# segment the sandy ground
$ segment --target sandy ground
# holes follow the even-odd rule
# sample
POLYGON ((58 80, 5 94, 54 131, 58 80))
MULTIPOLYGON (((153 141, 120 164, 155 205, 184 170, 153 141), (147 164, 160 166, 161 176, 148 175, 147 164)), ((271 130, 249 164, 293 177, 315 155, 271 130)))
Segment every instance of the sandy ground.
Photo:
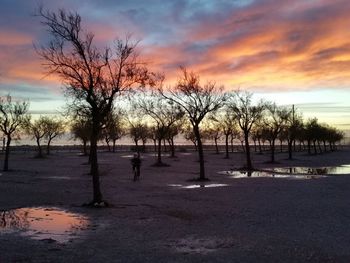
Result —
MULTIPOLYGON (((198 165, 196 153, 178 153, 175 159, 163 157, 170 167, 151 167, 155 159, 151 154, 144 154, 140 181, 133 183, 129 153, 100 153, 102 191, 106 200, 113 204, 112 208, 96 209, 81 207, 82 203, 90 201, 92 195, 91 179, 88 173, 87 159, 76 152, 53 152, 52 156, 42 159, 33 158, 34 153, 13 153, 9 162, 13 170, 0 175, 0 210, 28 207, 57 207, 80 213, 90 218, 90 225, 81 235, 67 243, 50 242, 46 240, 35 240, 12 233, 0 233, 0 262, 350 262, 350 176, 335 176, 318 179, 304 180, 268 178, 253 178, 233 179, 216 172, 242 166, 245 158, 241 153, 232 154, 230 159, 224 159, 222 154, 206 153, 207 176, 212 180, 206 184, 228 184, 223 187, 183 189, 179 187, 194 184, 186 180, 197 177, 198 165)), ((350 163, 350 148, 336 152, 313 156, 298 154, 295 160, 287 161, 287 154, 277 154, 278 165, 266 163, 270 156, 253 154, 255 167, 265 168, 276 166, 330 166, 350 163)))

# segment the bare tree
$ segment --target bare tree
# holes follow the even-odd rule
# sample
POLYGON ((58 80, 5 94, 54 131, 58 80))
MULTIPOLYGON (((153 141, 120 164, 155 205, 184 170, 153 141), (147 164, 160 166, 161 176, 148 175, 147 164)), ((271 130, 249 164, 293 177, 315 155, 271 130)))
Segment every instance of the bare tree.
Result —
POLYGON ((198 152, 197 140, 195 135, 193 131, 193 129, 190 124, 187 124, 183 126, 181 132, 186 140, 189 141, 191 141, 193 144, 196 152, 197 150, 198 152))
POLYGON ((140 140, 143 144, 142 149, 144 151, 145 144, 149 135, 149 127, 144 123, 140 120, 136 120, 130 121, 129 119, 129 134, 133 141, 134 141, 137 153, 139 154, 140 150, 139 142, 140 140))
POLYGON ((75 139, 78 139, 82 141, 83 145, 83 153, 84 155, 88 155, 87 148, 87 144, 89 141, 91 137, 91 122, 89 119, 85 118, 77 118, 71 125, 71 131, 75 139))
POLYGON ((325 136, 325 140, 328 141, 330 148, 331 152, 332 151, 336 150, 336 142, 339 142, 344 139, 345 135, 344 132, 337 129, 333 127, 329 127, 325 136))
POLYGON ((135 110, 140 110, 144 114, 148 116, 154 121, 154 125, 156 128, 157 139, 158 143, 157 160, 156 166, 164 166, 161 158, 161 148, 162 140, 166 139, 167 136, 170 132, 173 126, 180 122, 184 115, 184 112, 180 106, 172 101, 166 99, 158 94, 154 93, 149 93, 147 94, 143 93, 136 99, 136 103, 134 104, 135 110))
POLYGON ((157 137, 156 130, 157 132, 157 128, 154 124, 148 127, 148 139, 151 139, 153 141, 154 149, 154 153, 158 152, 157 151, 157 137))
POLYGON ((107 118, 112 109, 115 99, 121 92, 129 90, 136 86, 145 85, 149 78, 149 73, 143 64, 139 63, 136 54, 136 47, 137 43, 131 43, 129 39, 124 40, 115 40, 113 49, 108 47, 101 49, 94 45, 94 35, 89 32, 85 32, 82 28, 80 15, 76 13, 59 10, 57 13, 43 10, 41 7, 38 13, 42 20, 42 24, 46 27, 52 40, 46 45, 36 50, 44 61, 44 65, 47 69, 49 73, 58 75, 62 80, 66 88, 66 92, 69 97, 73 99, 73 104, 77 105, 81 108, 87 109, 91 117, 92 131, 91 129, 90 148, 91 169, 93 188, 93 199, 90 205, 97 206, 106 205, 102 198, 100 187, 99 173, 97 153, 97 142, 103 126, 105 125, 107 118))
POLYGON ((102 132, 105 140, 107 144, 109 151, 111 151, 109 143, 111 140, 112 144, 112 151, 115 152, 116 145, 116 141, 126 134, 126 131, 123 125, 123 119, 122 117, 124 113, 122 111, 113 109, 115 110, 110 112, 109 116, 108 116, 106 124, 102 132))
POLYGON ((230 136, 233 137, 234 129, 235 131, 237 123, 236 121, 236 117, 233 113, 231 109, 228 107, 224 107, 222 111, 218 114, 212 117, 213 121, 215 122, 217 127, 221 130, 225 138, 225 158, 229 159, 229 140, 230 136))
POLYGON ((318 138, 318 136, 320 129, 320 125, 317 118, 313 118, 308 120, 305 126, 305 138, 307 142, 308 148, 308 153, 311 154, 311 143, 313 143, 314 153, 315 154, 317 154, 316 142, 318 138))
POLYGON ((48 118, 44 118, 44 123, 46 131, 46 133, 45 137, 47 141, 47 155, 50 155, 50 147, 51 143, 54 138, 59 137, 64 134, 65 129, 65 125, 62 119, 48 118))
POLYGON ((6 137, 6 142, 4 163, 3 170, 8 172, 9 166, 9 161, 10 147, 13 136, 17 133, 19 128, 20 128, 28 121, 30 117, 27 113, 29 105, 29 102, 13 102, 12 97, 9 95, 4 98, 0 98, 0 128, 6 137))
POLYGON ((288 134, 286 124, 285 124, 282 129, 279 133, 277 137, 278 141, 279 139, 280 145, 280 153, 284 152, 283 151, 283 142, 288 140, 288 134))
POLYGON ((161 88, 159 90, 164 97, 180 106, 184 110, 191 125, 197 142, 200 168, 199 180, 206 180, 205 173, 203 148, 200 130, 200 124, 206 116, 208 114, 216 111, 223 106, 223 104, 226 99, 226 94, 222 94, 223 87, 218 87, 214 82, 209 82, 204 85, 200 84, 199 76, 192 72, 188 72, 185 68, 182 68, 182 74, 176 86, 165 91, 161 88))
POLYGON ((263 152, 262 151, 261 146, 261 138, 260 129, 258 127, 254 127, 251 131, 251 139, 253 140, 254 144, 254 151, 257 152, 257 141, 258 143, 259 149, 259 153, 263 152))
POLYGON ((207 125, 206 123, 203 133, 205 133, 201 136, 206 137, 210 140, 213 141, 214 141, 215 149, 215 153, 218 154, 220 153, 218 145, 218 141, 219 141, 222 135, 222 131, 220 126, 214 126, 209 123, 207 125))
POLYGON ((38 158, 42 158, 43 156, 41 142, 43 138, 47 135, 47 131, 46 124, 48 120, 48 117, 40 116, 39 118, 33 121, 27 121, 25 125, 26 132, 27 134, 32 136, 32 138, 36 140, 37 145, 37 149, 38 151, 37 156, 38 158))
POLYGON ((321 142, 323 142, 325 152, 327 150, 326 145, 326 141, 328 141, 331 151, 335 150, 336 147, 335 143, 338 142, 344 138, 344 133, 340 131, 335 128, 328 125, 319 123, 317 118, 312 118, 307 121, 304 128, 304 135, 308 145, 308 153, 311 154, 311 142, 314 150, 314 154, 322 153, 321 142))
POLYGON ((286 126, 288 119, 290 118, 291 112, 289 109, 283 107, 279 107, 274 103, 267 105, 267 110, 268 114, 266 116, 264 120, 265 127, 267 128, 269 134, 271 146, 270 151, 271 149, 271 162, 275 162, 275 142, 278 137, 278 136, 286 126))
POLYGON ((265 102, 261 101, 254 105, 252 98, 253 94, 248 92, 241 92, 237 91, 231 98, 227 105, 233 112, 240 128, 242 131, 244 136, 246 159, 246 167, 249 171, 253 169, 250 152, 249 138, 251 130, 256 122, 261 119, 263 115, 263 111, 265 110, 266 106, 265 102))
POLYGON ((303 120, 301 115, 295 113, 294 104, 292 110, 292 111, 287 121, 286 130, 287 134, 288 154, 288 159, 292 160, 293 152, 293 145, 295 142, 299 133, 301 133, 301 132, 303 128, 303 120))
POLYGON ((184 122, 180 121, 170 127, 169 128, 166 135, 166 138, 169 144, 171 153, 171 157, 176 157, 175 154, 175 145, 174 138, 179 134, 180 134, 182 127, 183 123, 184 122))

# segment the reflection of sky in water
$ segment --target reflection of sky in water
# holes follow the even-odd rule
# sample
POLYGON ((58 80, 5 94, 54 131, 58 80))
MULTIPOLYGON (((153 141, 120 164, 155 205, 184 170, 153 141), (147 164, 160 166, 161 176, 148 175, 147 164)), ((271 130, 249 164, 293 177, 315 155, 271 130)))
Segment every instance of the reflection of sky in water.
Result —
MULTIPOLYGON (((134 157, 134 154, 131 154, 127 155, 122 155, 119 157, 124 158, 130 158, 130 159, 134 157)), ((144 159, 144 156, 142 155, 139 156, 141 157, 139 158, 144 159)), ((109 160, 106 161, 111 162, 109 160)))
POLYGON ((133 154, 129 154, 131 155, 122 155, 119 157, 124 158, 133 158, 133 154))
POLYGON ((350 174, 350 165, 340 165, 342 166, 328 167, 293 167, 275 168, 271 169, 271 171, 279 173, 298 174, 309 174, 318 175, 345 174, 350 174))
POLYGON ((86 229, 89 223, 88 219, 84 216, 66 211, 58 208, 45 208, 40 207, 36 208, 22 208, 6 211, 0 211, 0 232, 10 233, 17 232, 24 236, 27 236, 33 239, 52 239, 62 243, 67 242, 78 234, 82 230, 86 229))
POLYGON ((324 177, 321 175, 311 175, 313 174, 308 175, 304 175, 286 174, 280 174, 272 172, 254 171, 250 172, 244 171, 220 171, 219 174, 222 174, 230 176, 230 178, 238 179, 239 178, 276 178, 297 179, 303 179, 301 180, 310 179, 314 179, 324 177))
POLYGON ((350 174, 350 165, 340 165, 342 166, 326 167, 289 167, 275 168, 265 169, 262 171, 240 171, 236 170, 224 171, 217 172, 220 174, 227 175, 233 178, 261 177, 279 178, 302 179, 311 179, 320 178, 329 175, 343 175, 350 174))

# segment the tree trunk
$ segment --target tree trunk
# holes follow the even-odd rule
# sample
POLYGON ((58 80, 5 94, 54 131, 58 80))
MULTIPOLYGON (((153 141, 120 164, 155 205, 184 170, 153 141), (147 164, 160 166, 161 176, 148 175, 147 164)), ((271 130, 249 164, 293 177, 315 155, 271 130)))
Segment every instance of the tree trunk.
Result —
POLYGON ((134 140, 136 149, 136 151, 138 154, 139 156, 139 151, 138 140, 134 140))
POLYGON ((174 139, 173 136, 170 140, 171 148, 171 157, 175 157, 175 148, 174 139))
POLYGON ((194 145, 195 149, 195 151, 198 151, 197 141, 195 140, 193 141, 192 141, 194 145))
POLYGON ((47 144, 47 150, 46 148, 47 155, 50 155, 50 144, 52 139, 50 137, 47 144))
POLYGON ((217 154, 219 154, 218 143, 217 142, 217 138, 214 138, 215 145, 216 153, 217 154))
POLYGON ((146 141, 142 140, 142 152, 144 152, 145 154, 146 150, 146 141))
POLYGON ((246 152, 245 146, 246 148, 245 143, 245 141, 241 141, 241 145, 243 153, 244 152, 246 152))
POLYGON ((38 156, 36 157, 42 158, 43 157, 42 153, 42 149, 40 143, 40 139, 38 138, 37 137, 36 141, 38 148, 38 156))
POLYGON ((200 169, 200 173, 199 180, 205 180, 205 173, 204 160, 203 145, 202 145, 200 133, 198 125, 195 125, 193 128, 194 132, 197 142, 198 153, 199 157, 200 169))
POLYGON ((228 143, 229 134, 225 134, 225 153, 226 151, 225 158, 228 159, 229 157, 229 141, 228 143))
POLYGON ((287 141, 288 143, 288 159, 291 160, 292 158, 292 150, 293 140, 289 140, 287 141))
POLYGON ((162 163, 161 156, 162 139, 160 137, 158 140, 158 146, 157 159, 157 163, 160 164, 162 163))
POLYGON ((166 140, 164 138, 163 141, 164 152, 167 152, 166 140))
POLYGON ((311 142, 309 139, 307 142, 308 154, 311 154, 311 142))
POLYGON ((108 152, 111 152, 111 148, 109 143, 110 141, 106 136, 105 140, 108 148, 108 152))
POLYGON ((254 142, 254 152, 257 152, 257 147, 256 140, 252 141, 254 142))
POLYGON ((157 140, 155 139, 153 140, 154 144, 154 151, 156 154, 157 150, 157 140))
POLYGON ((87 153, 87 141, 85 140, 83 140, 83 153, 86 157, 87 153))
POLYGON ((90 166, 91 164, 91 169, 90 171, 92 176, 93 190, 93 204, 98 203, 98 204, 102 202, 102 194, 100 188, 99 171, 98 164, 97 147, 97 143, 98 139, 99 129, 98 125, 99 125, 97 118, 93 119, 93 124, 90 143, 90 157, 91 161, 90 166))
POLYGON ((272 139, 271 144, 271 162, 274 163, 275 161, 275 139, 272 139))
POLYGON ((117 140, 113 139, 113 143, 112 148, 113 153, 115 153, 116 149, 116 141, 117 140))
POLYGON ((282 154, 283 150, 283 141, 281 139, 280 144, 280 151, 282 154))
POLYGON ((249 134, 246 130, 244 133, 245 145, 245 147, 247 167, 248 170, 252 170, 253 169, 251 159, 250 153, 249 138, 249 134))
POLYGON ((318 144, 319 152, 322 153, 322 149, 320 143, 320 141, 318 141, 318 144))
POLYGON ((313 142, 314 154, 317 154, 316 141, 314 140, 313 142))
POLYGON ((7 135, 7 138, 5 150, 4 166, 3 170, 6 171, 8 171, 8 164, 9 158, 10 148, 10 144, 12 139, 10 135, 7 135))
POLYGON ((262 151, 262 148, 260 139, 258 139, 259 152, 261 155, 262 151))

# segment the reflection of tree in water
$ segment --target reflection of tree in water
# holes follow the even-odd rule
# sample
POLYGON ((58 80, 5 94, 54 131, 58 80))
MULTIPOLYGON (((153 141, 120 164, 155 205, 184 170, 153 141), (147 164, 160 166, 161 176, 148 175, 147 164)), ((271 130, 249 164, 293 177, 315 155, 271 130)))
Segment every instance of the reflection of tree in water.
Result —
POLYGON ((14 210, 10 210, 8 211, 1 211, 0 214, 0 228, 5 228, 3 229, 9 228, 13 228, 24 229, 29 227, 29 221, 28 217, 29 213, 28 211, 14 210))
POLYGON ((308 174, 319 175, 323 175, 328 174, 328 169, 326 168, 309 168, 307 172, 308 174))

